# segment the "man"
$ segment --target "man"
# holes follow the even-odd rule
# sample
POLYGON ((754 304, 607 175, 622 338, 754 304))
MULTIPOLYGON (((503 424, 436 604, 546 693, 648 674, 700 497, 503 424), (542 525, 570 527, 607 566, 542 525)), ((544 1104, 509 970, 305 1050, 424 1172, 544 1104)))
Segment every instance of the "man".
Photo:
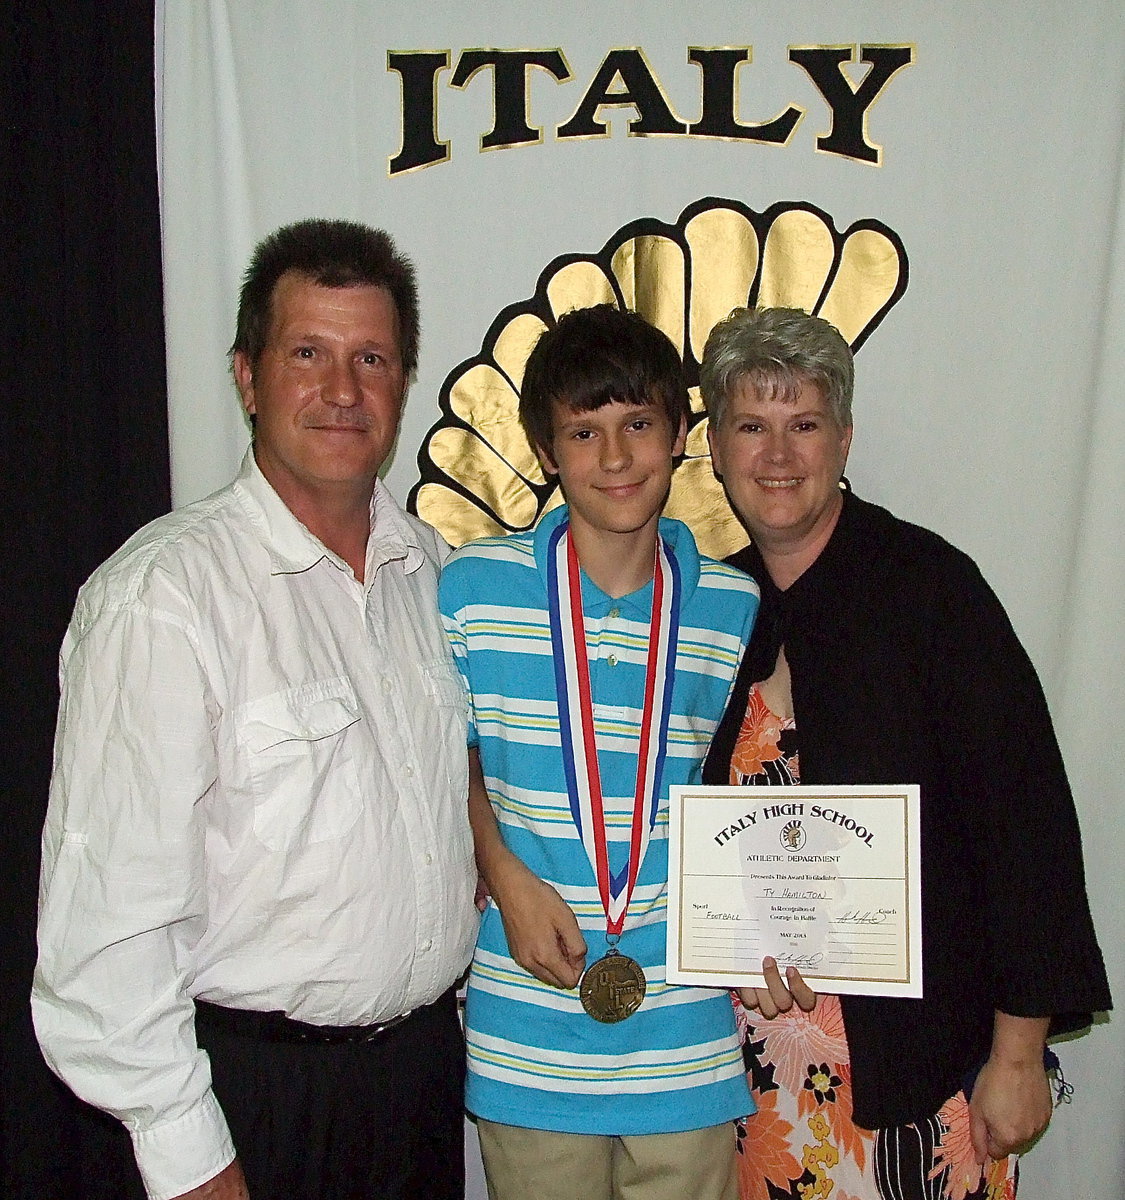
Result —
POLYGON ((406 386, 417 362, 418 318, 413 270, 384 233, 348 222, 313 220, 282 228, 258 245, 242 289, 233 354, 234 378, 255 430, 253 445, 232 485, 143 529, 91 577, 80 596, 61 656, 62 698, 43 856, 39 963, 32 997, 36 1028, 48 1062, 76 1092, 127 1124, 149 1197, 461 1197, 463 1189, 461 1098, 463 1051, 453 986, 469 961, 476 928, 473 853, 466 808, 465 701, 435 607, 441 546, 431 530, 402 512, 376 476, 395 439, 406 386))

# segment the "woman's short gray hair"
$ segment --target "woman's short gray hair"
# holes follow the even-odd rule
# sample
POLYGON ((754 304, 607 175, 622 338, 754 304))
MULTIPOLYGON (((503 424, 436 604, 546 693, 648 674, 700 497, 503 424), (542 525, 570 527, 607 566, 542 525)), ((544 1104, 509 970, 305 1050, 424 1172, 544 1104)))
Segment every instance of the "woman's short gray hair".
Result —
POLYGON ((795 308, 736 308, 713 328, 707 340, 700 369, 701 394, 713 425, 721 424, 731 392, 745 379, 768 395, 794 400, 803 381, 818 385, 841 430, 852 425, 851 407, 854 381, 853 355, 847 341, 831 323, 795 308))

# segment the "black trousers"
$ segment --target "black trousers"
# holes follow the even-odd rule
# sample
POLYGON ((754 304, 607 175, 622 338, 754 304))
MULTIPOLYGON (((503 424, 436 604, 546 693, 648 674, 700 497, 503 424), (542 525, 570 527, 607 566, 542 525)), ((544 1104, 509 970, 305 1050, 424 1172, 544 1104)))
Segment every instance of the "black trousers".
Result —
POLYGON ((339 1045, 270 1042, 215 1027, 202 1012, 196 1019, 196 1037, 211 1059, 214 1090, 226 1116, 252 1200, 464 1200, 463 1114, 464 1046, 453 990, 371 1042, 339 1045))

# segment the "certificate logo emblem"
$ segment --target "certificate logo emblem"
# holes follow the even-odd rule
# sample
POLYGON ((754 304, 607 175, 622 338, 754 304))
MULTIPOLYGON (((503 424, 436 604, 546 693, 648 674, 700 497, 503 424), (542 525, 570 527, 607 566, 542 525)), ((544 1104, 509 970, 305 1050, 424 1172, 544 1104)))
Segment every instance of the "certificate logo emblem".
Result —
POLYGON ((781 831, 780 838, 782 846, 791 853, 796 853, 803 847, 806 841, 806 834, 800 821, 795 819, 788 821, 781 831))

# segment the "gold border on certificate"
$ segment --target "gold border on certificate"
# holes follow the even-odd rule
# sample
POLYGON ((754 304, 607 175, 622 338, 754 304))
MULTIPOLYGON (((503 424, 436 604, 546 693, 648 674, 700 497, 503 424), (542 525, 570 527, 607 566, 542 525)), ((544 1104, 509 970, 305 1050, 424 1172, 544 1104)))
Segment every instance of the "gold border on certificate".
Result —
POLYGON ((761 959, 769 954, 782 966, 796 965, 812 988, 826 993, 912 997, 922 996, 919 795, 917 784, 885 786, 673 787, 670 794, 667 981, 719 987, 762 987, 761 959))

